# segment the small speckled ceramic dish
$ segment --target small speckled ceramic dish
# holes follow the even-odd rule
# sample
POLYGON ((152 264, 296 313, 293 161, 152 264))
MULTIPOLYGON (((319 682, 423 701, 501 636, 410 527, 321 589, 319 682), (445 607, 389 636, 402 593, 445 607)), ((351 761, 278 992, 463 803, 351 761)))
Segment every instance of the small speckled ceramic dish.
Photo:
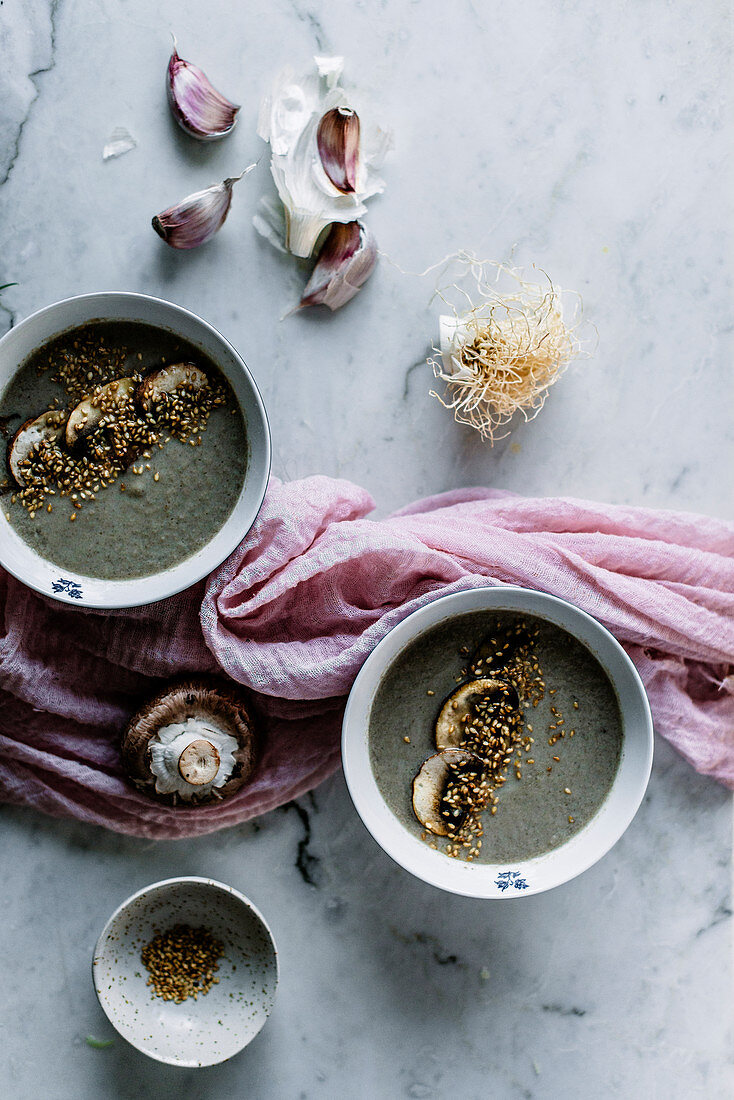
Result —
POLYGON ((159 881, 132 895, 113 913, 98 940, 93 957, 93 981, 100 1005, 118 1032, 136 1048, 157 1061, 184 1067, 204 1067, 225 1061, 246 1046, 259 1033, 272 1009, 278 981, 278 957, 272 935, 263 917, 245 896, 227 885, 206 878, 186 877, 159 881), (157 934, 178 924, 207 928, 225 947, 217 973, 219 982, 205 995, 176 1004, 155 996, 147 982, 149 975, 141 960, 141 950, 157 934))

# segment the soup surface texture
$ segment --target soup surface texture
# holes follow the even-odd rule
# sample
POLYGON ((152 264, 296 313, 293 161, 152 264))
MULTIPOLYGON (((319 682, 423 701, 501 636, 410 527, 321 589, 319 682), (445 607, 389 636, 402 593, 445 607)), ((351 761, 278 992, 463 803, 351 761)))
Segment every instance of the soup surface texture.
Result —
POLYGON ((370 759, 376 782, 390 809, 411 833, 444 850, 445 839, 427 834, 412 810, 412 781, 426 758, 437 751, 434 736, 436 719, 444 701, 470 674, 465 673, 473 652, 492 633, 524 623, 534 637, 532 643, 545 687, 539 703, 523 708, 524 732, 533 742, 521 751, 520 779, 513 763, 507 770, 507 781, 496 789, 498 811, 492 816, 487 808, 482 814, 483 834, 478 862, 505 863, 536 857, 565 843, 591 819, 607 797, 619 764, 623 734, 620 710, 614 689, 600 663, 586 647, 561 628, 531 616, 489 611, 459 615, 431 628, 404 648, 383 678, 374 697, 369 718, 370 759))
POLYGON ((163 366, 185 361, 195 363, 222 390, 223 404, 210 411, 204 432, 196 432, 184 441, 161 432, 162 448, 156 444, 149 448, 149 457, 139 456, 112 483, 74 509, 71 499, 56 494, 35 513, 5 494, 2 505, 16 531, 40 556, 64 569, 100 579, 123 579, 148 576, 174 566, 203 547, 225 523, 242 491, 247 465, 247 443, 243 415, 234 394, 218 368, 199 349, 166 330, 140 323, 99 321, 73 329, 40 348, 22 364, 0 399, 0 417, 10 417, 10 437, 23 421, 41 414, 56 400, 58 408, 70 409, 78 402, 55 377, 61 364, 76 354, 93 355, 96 347, 101 357, 114 363, 114 377, 148 373, 163 366))

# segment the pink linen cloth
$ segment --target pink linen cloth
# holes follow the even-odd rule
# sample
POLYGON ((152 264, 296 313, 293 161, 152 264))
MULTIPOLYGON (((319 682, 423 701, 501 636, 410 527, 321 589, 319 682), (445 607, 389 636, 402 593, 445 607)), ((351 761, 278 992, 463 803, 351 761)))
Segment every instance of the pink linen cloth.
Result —
POLYGON ((483 585, 511 583, 545 591, 571 601, 601 621, 622 642, 638 668, 649 695, 657 729, 699 770, 734 788, 734 525, 702 516, 598 504, 566 498, 528 499, 497 490, 467 488, 423 500, 380 522, 366 518, 374 505, 366 491, 348 482, 318 476, 287 484, 273 480, 255 525, 231 557, 206 582, 157 605, 114 613, 86 612, 42 598, 6 574, 0 574, 5 633, 0 640, 0 798, 142 837, 163 838, 202 834, 246 820, 295 797, 319 783, 337 767, 343 700, 364 660, 389 629, 416 608, 442 594, 483 585), (253 781, 225 803, 173 810, 137 792, 122 776, 118 753, 119 732, 141 699, 173 674, 222 671, 249 689, 263 729, 263 752, 253 781))

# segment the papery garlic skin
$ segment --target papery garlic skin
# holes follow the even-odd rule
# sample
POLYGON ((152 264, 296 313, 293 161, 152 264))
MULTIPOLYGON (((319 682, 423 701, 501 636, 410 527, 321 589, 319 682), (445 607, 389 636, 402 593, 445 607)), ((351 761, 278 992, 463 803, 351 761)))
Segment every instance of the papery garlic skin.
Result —
POLYGON ((119 157, 132 150, 137 146, 137 140, 123 127, 116 127, 112 132, 108 140, 103 149, 102 158, 105 161, 119 157))
POLYGON ((313 254, 322 234, 334 222, 349 223, 366 214, 365 199, 384 190, 384 182, 376 172, 391 144, 391 134, 376 128, 361 129, 357 162, 355 166, 352 192, 340 191, 325 170, 318 150, 318 130, 322 119, 332 110, 342 108, 353 109, 345 91, 338 84, 343 62, 342 58, 315 58, 317 71, 298 80, 289 69, 278 76, 271 93, 261 104, 257 133, 271 145, 271 172, 286 214, 286 248, 297 256, 308 257, 313 254))
POLYGON ((471 323, 456 316, 442 315, 439 318, 439 346, 443 367, 446 375, 457 381, 469 380, 473 377, 470 370, 460 361, 459 355, 463 344, 471 337, 472 327, 471 323))
POLYGON ((371 233, 362 223, 356 221, 347 224, 337 223, 333 224, 320 252, 316 265, 306 286, 299 304, 299 308, 315 305, 324 305, 334 311, 352 299, 367 280, 374 269, 377 259, 376 241, 371 233))
POLYGON ((231 205, 233 185, 240 179, 254 169, 257 165, 251 164, 240 176, 226 179, 221 183, 189 195, 179 203, 163 211, 152 219, 152 225, 157 234, 171 247, 177 249, 189 249, 197 247, 207 241, 219 230, 226 219, 231 205))
POLYGON ((228 135, 234 127, 240 107, 227 99, 213 86, 203 71, 191 63, 184 60, 178 55, 174 38, 174 47, 167 69, 167 91, 170 107, 177 122, 188 134, 202 141, 218 140, 228 135))
POLYGON ((162 794, 177 794, 184 799, 202 798, 210 794, 213 788, 220 788, 228 781, 236 765, 235 754, 238 748, 237 739, 208 721, 196 718, 188 718, 183 722, 177 722, 161 728, 149 744, 151 772, 155 778, 155 790, 162 794), (220 760, 216 776, 211 782, 194 786, 188 783, 179 772, 179 761, 182 754, 189 745, 203 739, 211 743, 218 752, 220 760))

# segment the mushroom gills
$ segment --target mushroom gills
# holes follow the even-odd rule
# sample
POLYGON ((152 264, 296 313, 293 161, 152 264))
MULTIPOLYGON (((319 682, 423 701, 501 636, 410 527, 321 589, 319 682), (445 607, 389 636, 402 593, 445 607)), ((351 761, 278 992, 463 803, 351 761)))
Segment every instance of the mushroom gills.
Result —
POLYGON ((171 393, 178 388, 185 388, 193 392, 200 391, 208 385, 208 378, 205 372, 191 362, 182 362, 163 367, 149 374, 138 386, 137 397, 141 406, 145 411, 150 412, 165 394, 171 393))
POLYGON ((56 442, 63 435, 64 429, 65 414, 61 411, 51 410, 28 420, 22 424, 11 439, 8 449, 8 466, 11 474, 19 486, 25 486, 25 481, 20 466, 43 441, 56 442))
POLYGON ((488 678, 479 678, 463 684, 448 696, 442 706, 436 721, 435 734, 436 747, 440 750, 459 747, 464 739, 466 724, 472 716, 477 716, 509 722, 519 714, 519 696, 514 686, 509 682, 488 678))
POLYGON ((99 392, 84 399, 71 412, 66 427, 66 444, 72 448, 79 440, 87 437, 96 428, 103 417, 115 407, 121 406, 133 399, 136 386, 135 380, 130 377, 122 377, 103 386, 99 392))
POLYGON ((455 800, 462 786, 478 784, 485 774, 485 763, 481 758, 465 750, 449 748, 430 757, 423 763, 413 782, 413 808, 417 818, 425 828, 435 835, 454 835, 463 823, 471 807, 469 799, 455 800))

